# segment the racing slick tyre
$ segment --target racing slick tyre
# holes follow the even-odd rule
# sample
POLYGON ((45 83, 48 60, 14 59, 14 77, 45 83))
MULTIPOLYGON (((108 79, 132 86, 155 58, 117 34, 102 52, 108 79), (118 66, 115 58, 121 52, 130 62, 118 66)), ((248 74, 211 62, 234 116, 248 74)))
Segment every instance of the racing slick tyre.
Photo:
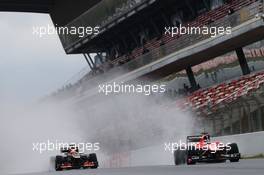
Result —
POLYGON ((94 162, 95 165, 92 167, 90 168, 94 169, 97 169, 98 168, 98 164, 97 157, 95 153, 91 153, 93 154, 90 154, 88 158, 90 162, 94 162))
POLYGON ((58 171, 62 171, 63 169, 62 170, 61 166, 63 162, 63 157, 61 156, 56 156, 55 161, 55 170, 58 171))
POLYGON ((174 161, 175 165, 179 165, 187 163, 186 162, 186 151, 181 150, 177 150, 175 151, 174 152, 174 161))
POLYGON ((86 161, 88 161, 88 159, 87 155, 84 155, 80 157, 81 164, 83 168, 83 169, 87 169, 88 167, 83 166, 86 161))
MULTIPOLYGON (((239 154, 239 149, 237 144, 235 143, 230 144, 228 145, 232 148, 226 153, 229 154, 230 156, 235 154, 239 154)), ((241 158, 237 157, 232 158, 231 156, 230 161, 231 162, 239 162, 239 159, 241 158)))

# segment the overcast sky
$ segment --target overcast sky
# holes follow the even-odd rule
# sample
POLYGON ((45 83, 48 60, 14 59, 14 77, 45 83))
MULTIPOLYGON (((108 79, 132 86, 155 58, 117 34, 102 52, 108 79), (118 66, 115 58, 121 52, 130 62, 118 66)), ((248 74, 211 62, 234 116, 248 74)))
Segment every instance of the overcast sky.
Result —
POLYGON ((33 26, 47 26, 48 24, 52 25, 51 19, 48 15, 42 14, 18 13, 4 13, 0 12, 0 103, 11 101, 26 102, 32 102, 54 91, 62 86, 66 81, 79 72, 79 71, 88 66, 81 55, 66 55, 59 40, 58 36, 54 35, 48 35, 42 38, 38 37, 37 35, 33 35, 33 26))

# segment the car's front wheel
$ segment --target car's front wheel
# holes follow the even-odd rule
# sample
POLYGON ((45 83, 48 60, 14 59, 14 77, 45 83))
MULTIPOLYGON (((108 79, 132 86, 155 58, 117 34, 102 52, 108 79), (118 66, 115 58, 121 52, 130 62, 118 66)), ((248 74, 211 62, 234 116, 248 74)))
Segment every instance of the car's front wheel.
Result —
POLYGON ((231 162, 239 162, 240 157, 235 157, 233 156, 239 154, 239 149, 237 144, 235 143, 233 143, 229 145, 231 149, 226 153, 229 154, 231 156, 230 161, 231 162))
POLYGON ((62 166, 63 161, 63 157, 61 156, 56 156, 55 161, 55 170, 58 171, 62 171, 61 164, 62 166))
POLYGON ((88 159, 89 161, 94 163, 94 166, 90 167, 93 169, 97 169, 99 165, 98 163, 97 156, 95 153, 93 153, 89 155, 88 159))

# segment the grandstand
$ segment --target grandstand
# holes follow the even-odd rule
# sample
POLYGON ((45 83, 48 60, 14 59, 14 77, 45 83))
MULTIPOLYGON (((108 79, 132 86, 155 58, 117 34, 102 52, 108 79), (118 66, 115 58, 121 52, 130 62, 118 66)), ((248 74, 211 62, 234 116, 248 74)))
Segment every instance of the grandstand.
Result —
POLYGON ((96 94, 94 88, 100 83, 108 81, 132 82, 141 78, 148 78, 151 82, 156 81, 165 82, 168 86, 166 95, 175 100, 174 106, 183 110, 190 109, 196 113, 201 124, 207 123, 206 128, 216 135, 224 135, 259 131, 264 130, 264 105, 263 101, 264 65, 264 41, 264 22, 263 17, 264 7, 263 0, 187 0, 183 1, 167 0, 112 0, 106 1, 102 0, 81 15, 70 22, 65 26, 78 26, 83 25, 100 26, 101 32, 95 36, 86 36, 82 38, 71 35, 60 35, 61 40, 66 52, 72 54, 83 53, 92 71, 80 78, 78 82, 54 95, 58 98, 64 97, 76 98, 75 102, 91 100, 96 94), (218 35, 214 37, 208 35, 178 35, 172 36, 165 32, 165 26, 184 26, 201 27, 205 26, 212 27, 232 27, 232 35, 218 35), (97 54, 96 59, 91 58, 91 54, 97 54))
POLYGON ((196 111, 198 116, 202 117, 204 120, 200 123, 204 123, 208 124, 209 120, 212 127, 206 128, 216 135, 238 134, 243 133, 250 132, 254 132, 263 130, 264 123, 263 112, 263 94, 264 72, 263 72, 254 73, 216 85, 212 87, 196 91, 185 98, 178 100, 176 103, 177 106, 184 110, 190 108, 196 111), (215 123, 220 122, 218 125, 215 123), (244 111, 244 115, 242 114, 244 111))

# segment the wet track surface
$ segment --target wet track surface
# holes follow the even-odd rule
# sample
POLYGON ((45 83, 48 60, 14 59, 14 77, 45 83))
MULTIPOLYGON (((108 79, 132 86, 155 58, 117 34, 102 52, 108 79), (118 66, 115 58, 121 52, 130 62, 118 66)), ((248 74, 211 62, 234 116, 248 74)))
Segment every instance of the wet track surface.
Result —
POLYGON ((158 166, 138 167, 128 168, 106 169, 100 168, 96 170, 78 170, 58 172, 33 173, 29 174, 22 174, 25 175, 164 175, 162 174, 171 175, 264 175, 264 159, 256 160, 242 160, 238 163, 230 163, 228 160, 226 163, 208 164, 200 164, 189 166, 185 165, 179 166, 158 166))

